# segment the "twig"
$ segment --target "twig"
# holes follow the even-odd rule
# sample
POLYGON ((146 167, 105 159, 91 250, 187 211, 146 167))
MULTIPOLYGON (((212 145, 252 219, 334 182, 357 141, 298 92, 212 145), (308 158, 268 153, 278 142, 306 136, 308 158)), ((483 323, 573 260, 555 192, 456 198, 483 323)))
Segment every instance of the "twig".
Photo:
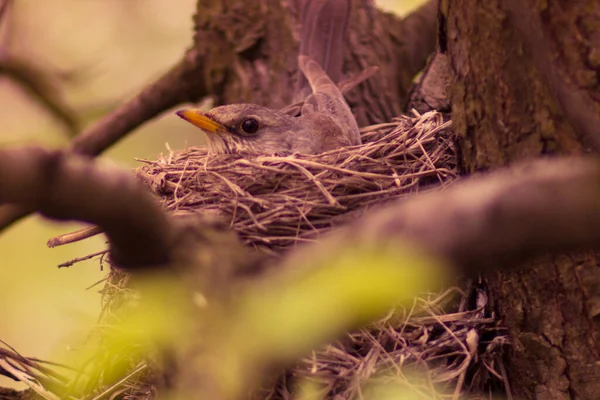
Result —
POLYGON ((103 398, 110 393, 117 389, 126 382, 134 376, 138 374, 148 367, 148 364, 142 363, 121 379, 103 390, 102 392, 92 398, 91 400, 99 400, 103 398))
POLYGON ((108 250, 104 250, 99 252, 91 254, 86 256, 75 258, 66 262, 62 263, 58 265, 58 268, 69 267, 75 264, 76 263, 88 260, 97 256, 100 256, 108 253, 108 250))
POLYGON ((48 247, 52 248, 72 243, 86 239, 102 233, 102 230, 96 226, 92 226, 73 232, 57 236, 52 238, 48 240, 47 245, 48 247))
POLYGON ((96 156, 114 144, 131 131, 154 117, 163 111, 174 106, 187 99, 187 94, 181 92, 181 83, 185 81, 186 74, 191 73, 190 68, 186 63, 181 62, 131 100, 116 109, 89 128, 85 130, 74 139, 69 147, 70 151, 81 154, 96 156))
POLYGON ((6 75, 13 81, 30 94, 33 99, 38 101, 49 113, 61 122, 73 137, 79 131, 79 125, 75 113, 63 100, 53 82, 54 78, 46 71, 29 61, 22 59, 11 53, 4 51, 0 53, 0 75, 6 75))

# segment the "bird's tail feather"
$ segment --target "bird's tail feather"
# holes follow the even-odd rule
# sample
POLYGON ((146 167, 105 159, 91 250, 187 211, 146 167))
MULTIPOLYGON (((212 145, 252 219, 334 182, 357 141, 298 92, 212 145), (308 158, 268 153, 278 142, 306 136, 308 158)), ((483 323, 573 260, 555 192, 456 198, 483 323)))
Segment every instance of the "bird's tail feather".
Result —
POLYGON ((327 93, 325 94, 336 96, 343 99, 343 95, 338 87, 321 66, 313 59, 307 56, 301 55, 298 59, 300 69, 306 78, 313 94, 320 93, 327 93))
MULTIPOLYGON (((300 45, 300 55, 308 56, 324 69, 325 74, 329 76, 333 82, 341 81, 345 45, 350 19, 350 0, 303 0, 301 12, 302 30, 300 45)), ((295 93, 294 101, 300 101, 310 94, 309 86, 306 78, 302 74, 299 78, 295 93)))
POLYGON ((329 115, 342 130, 343 134, 348 140, 348 144, 360 144, 361 142, 359 129, 351 110, 338 86, 331 80, 317 62, 306 56, 299 56, 299 66, 306 77, 312 89, 312 94, 307 97, 301 111, 302 116, 313 113, 320 113, 329 115))

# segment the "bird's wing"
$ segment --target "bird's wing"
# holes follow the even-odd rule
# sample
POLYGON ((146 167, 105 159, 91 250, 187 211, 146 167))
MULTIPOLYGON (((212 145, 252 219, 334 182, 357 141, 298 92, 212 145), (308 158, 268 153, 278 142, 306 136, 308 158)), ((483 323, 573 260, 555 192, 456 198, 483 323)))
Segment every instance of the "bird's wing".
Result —
MULTIPOLYGON (((362 71, 341 81, 337 85, 343 95, 345 95, 350 91, 360 84, 368 79, 376 73, 380 69, 376 66, 370 66, 362 71)), ((299 116, 303 105, 306 98, 306 96, 301 100, 289 105, 281 109, 280 111, 291 116, 295 117, 299 116)), ((310 86, 307 87, 310 89, 310 86)), ((308 86, 308 80, 307 83, 308 86)))
POLYGON ((345 79, 338 83, 338 87, 343 94, 345 94, 353 89, 360 84, 368 79, 372 76, 379 70, 379 66, 370 66, 355 75, 345 79))
POLYGON ((312 94, 308 96, 302 109, 302 115, 305 116, 311 113, 320 113, 329 115, 340 128, 350 144, 360 144, 361 142, 359 130, 355 118, 346 102, 342 93, 338 87, 328 76, 318 63, 306 56, 299 56, 299 66, 306 77, 312 90, 312 94))
MULTIPOLYGON (((345 45, 350 17, 350 0, 301 0, 301 24, 300 55, 308 56, 317 62, 334 82, 341 81, 345 45)), ((301 101, 310 94, 308 83, 304 77, 300 76, 297 84, 294 102, 301 101)))

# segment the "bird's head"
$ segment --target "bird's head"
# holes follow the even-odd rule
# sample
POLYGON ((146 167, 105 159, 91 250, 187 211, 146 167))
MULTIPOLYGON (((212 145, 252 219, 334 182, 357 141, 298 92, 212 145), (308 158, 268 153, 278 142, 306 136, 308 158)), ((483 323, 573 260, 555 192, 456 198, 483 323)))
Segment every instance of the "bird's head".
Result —
POLYGON ((253 104, 233 104, 214 108, 207 113, 197 109, 189 109, 178 111, 177 115, 203 130, 207 136, 210 151, 214 153, 226 153, 249 152, 264 154, 291 152, 295 151, 295 144, 302 139, 302 127, 298 119, 281 112, 253 104))

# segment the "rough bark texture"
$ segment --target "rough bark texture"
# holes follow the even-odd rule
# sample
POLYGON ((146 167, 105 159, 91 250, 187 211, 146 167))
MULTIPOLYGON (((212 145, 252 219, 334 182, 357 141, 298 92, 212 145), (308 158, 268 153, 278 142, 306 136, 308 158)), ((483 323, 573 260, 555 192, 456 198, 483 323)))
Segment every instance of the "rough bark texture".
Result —
POLYGON ((409 112, 413 109, 422 114, 432 110, 436 110, 444 113, 445 117, 450 118, 451 105, 450 103, 449 92, 451 81, 451 75, 450 66, 447 54, 442 53, 438 51, 431 56, 421 75, 409 93, 407 105, 404 112, 409 112))
MULTIPOLYGON (((251 102, 275 108, 279 108, 291 103, 297 76, 297 59, 299 47, 299 1, 264 0, 252 2, 233 0, 199 0, 195 20, 195 30, 194 47, 188 52, 187 60, 190 64, 203 65, 192 69, 203 71, 202 76, 189 77, 188 100, 199 101, 199 95, 213 95, 217 104, 240 102, 251 102), (194 87, 194 80, 207 87, 194 87)), ((387 121, 400 113, 400 108, 413 77, 423 65, 431 52, 435 41, 435 1, 429 2, 420 10, 402 21, 394 15, 377 10, 371 0, 352 0, 351 19, 343 71, 348 75, 355 74, 372 65, 380 66, 380 71, 373 77, 361 85, 361 90, 349 94, 349 100, 360 125, 387 121)))
MULTIPOLYGON (((441 21, 440 50, 449 56, 454 77, 451 93, 454 127, 459 134, 463 168, 466 173, 500 167, 519 160, 553 154, 575 154, 585 152, 590 138, 582 137, 581 130, 556 89, 543 70, 554 67, 560 77, 560 84, 573 93, 583 93, 589 101, 585 105, 598 114, 600 107, 600 92, 598 82, 600 23, 600 3, 592 0, 552 0, 541 2, 534 0, 505 1, 493 0, 478 3, 462 0, 442 0, 441 5, 441 21), (552 65, 536 65, 534 43, 529 39, 536 33, 527 31, 537 24, 541 27, 552 65), (523 12, 531 24, 523 24, 523 18, 523 12)), ((600 392, 600 359, 598 346, 600 303, 600 278, 597 255, 581 253, 537 259, 518 272, 499 272, 488 277, 499 312, 510 332, 513 344, 511 352, 508 356, 510 377, 516 397, 531 399, 597 399, 600 392)))

